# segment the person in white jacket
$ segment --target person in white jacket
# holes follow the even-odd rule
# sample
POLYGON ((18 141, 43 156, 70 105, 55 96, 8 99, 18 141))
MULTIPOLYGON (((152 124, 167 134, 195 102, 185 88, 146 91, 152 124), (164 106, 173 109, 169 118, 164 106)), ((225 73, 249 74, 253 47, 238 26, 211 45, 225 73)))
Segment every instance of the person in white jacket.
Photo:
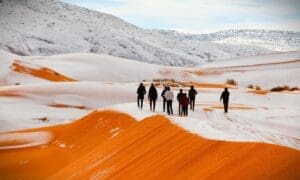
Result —
POLYGON ((167 111, 168 115, 173 115, 173 112, 172 103, 174 96, 174 94, 171 90, 169 86, 166 92, 165 91, 164 97, 166 98, 167 104, 167 111))

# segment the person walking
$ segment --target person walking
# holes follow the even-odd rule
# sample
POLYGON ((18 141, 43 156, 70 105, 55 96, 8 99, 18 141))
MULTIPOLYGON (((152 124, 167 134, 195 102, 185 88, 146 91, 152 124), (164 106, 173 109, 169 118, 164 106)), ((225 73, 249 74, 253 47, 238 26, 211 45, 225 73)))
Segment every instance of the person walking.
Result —
POLYGON ((163 99, 163 112, 165 112, 165 108, 167 103, 165 102, 167 102, 165 96, 165 94, 168 88, 168 86, 165 86, 164 90, 162 91, 161 96, 163 99))
POLYGON ((183 94, 183 90, 181 88, 179 92, 177 95, 177 100, 179 105, 178 108, 178 115, 181 116, 182 116, 182 111, 181 98, 183 94))
POLYGON ((197 94, 197 92, 194 88, 194 86, 191 86, 191 87, 188 93, 190 104, 190 109, 194 111, 195 102, 195 98, 197 94))
POLYGON ((230 94, 228 90, 228 88, 225 88, 220 97, 220 101, 222 101, 223 99, 224 111, 226 114, 228 111, 229 98, 230 94))
POLYGON ((165 93, 164 97, 166 98, 167 104, 167 111, 168 115, 173 115, 173 113, 172 102, 174 97, 174 93, 171 91, 170 87, 168 87, 166 92, 165 93))
POLYGON ((180 101, 181 103, 183 116, 188 116, 188 112, 189 98, 188 98, 186 93, 184 93, 181 97, 180 101))
POLYGON ((144 83, 140 83, 140 84, 137 90, 137 96, 138 94, 137 99, 137 101, 138 107, 142 109, 143 107, 143 102, 145 93, 146 95, 146 90, 144 85, 142 84, 144 83))
POLYGON ((150 111, 154 111, 153 112, 155 111, 157 96, 158 96, 157 91, 153 83, 151 83, 151 85, 149 89, 148 96, 148 97, 150 104, 150 111))

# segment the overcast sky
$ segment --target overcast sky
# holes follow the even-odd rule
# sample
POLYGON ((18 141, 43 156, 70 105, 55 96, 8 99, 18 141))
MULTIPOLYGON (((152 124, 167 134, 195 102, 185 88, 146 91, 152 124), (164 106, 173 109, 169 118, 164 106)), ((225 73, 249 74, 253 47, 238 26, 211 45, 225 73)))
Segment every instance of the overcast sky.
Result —
POLYGON ((170 29, 186 32, 208 33, 228 29, 262 29, 289 30, 300 31, 300 0, 84 0, 62 0, 62 1, 96 10, 102 12, 112 14, 138 26, 143 28, 170 29))

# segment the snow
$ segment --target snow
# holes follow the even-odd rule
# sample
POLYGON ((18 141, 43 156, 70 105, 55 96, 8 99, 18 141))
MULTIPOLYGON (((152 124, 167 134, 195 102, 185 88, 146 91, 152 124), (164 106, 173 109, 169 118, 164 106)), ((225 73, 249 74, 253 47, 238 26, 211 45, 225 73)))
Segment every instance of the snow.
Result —
MULTIPOLYGON (((0 134, 0 143, 3 144, 7 143, 9 145, 2 145, 0 148, 0 150, 15 149, 32 147, 36 146, 40 146, 46 144, 50 142, 52 138, 52 136, 50 133, 41 131, 43 132, 28 132, 16 133, 12 133, 0 134)), ((19 163, 23 164, 26 164, 26 161, 22 162, 19 163)))
MULTIPOLYGON (((190 131, 206 138, 215 139, 234 141, 241 141, 264 142, 282 145, 300 149, 300 144, 299 140, 300 134, 300 126, 298 122, 300 115, 300 110, 299 106, 300 98, 299 94, 284 94, 277 93, 264 96, 259 96, 252 94, 246 94, 242 91, 238 90, 230 90, 231 94, 230 107, 244 107, 242 106, 252 107, 255 109, 230 109, 228 114, 224 114, 222 109, 216 109, 212 107, 216 104, 222 106, 218 101, 221 90, 217 90, 213 92, 200 91, 196 99, 196 108, 195 112, 189 110, 189 115, 187 118, 177 116, 178 102, 173 103, 174 116, 167 116, 175 123, 189 131, 190 131), (211 112, 203 110, 206 106, 213 109, 211 112), (201 105, 204 101, 206 105, 201 105)), ((143 110, 138 110, 135 103, 119 104, 110 108, 133 115, 136 119, 141 120, 147 117, 158 114, 165 115, 162 111, 162 102, 159 100, 155 113, 150 112, 147 100, 143 110)))
POLYGON ((1 116, 0 123, 1 123, 0 132, 7 131, 13 131, 19 129, 23 129, 39 127, 48 126, 59 124, 72 122, 76 119, 85 115, 91 111, 85 110, 76 109, 68 108, 56 108, 34 102, 23 100, 3 100, 3 98, 0 98, 0 118, 1 116))
MULTIPOLYGON (((29 1, 3 1, 0 5, 0 49, 22 55, 50 55, 72 53, 93 53, 117 56, 155 64, 177 66, 190 66, 215 61, 220 61, 237 57, 253 56, 275 52, 258 46, 240 44, 236 45, 212 42, 195 39, 177 37, 173 37, 154 30, 146 30, 126 22, 112 15, 107 14, 75 6, 52 0, 43 1, 35 0, 29 1)), ((287 38, 294 38, 290 34, 287 38)))
MULTIPOLYGON (((207 65, 191 68, 175 68, 138 62, 132 60, 110 56, 91 54, 73 54, 43 57, 14 57, 14 59, 18 59, 24 62, 30 62, 31 65, 37 65, 41 67, 47 67, 69 77, 82 81, 100 81, 109 83, 114 82, 139 82, 144 80, 151 81, 154 79, 174 79, 178 81, 185 82, 193 81, 200 82, 223 83, 228 79, 235 79, 241 87, 246 87, 250 84, 258 85, 265 89, 282 85, 299 86, 300 82, 299 78, 293 78, 298 75, 300 52, 291 52, 289 53, 280 53, 269 55, 236 59, 224 62, 217 62, 207 65), (220 71, 222 75, 209 74, 202 76, 197 76, 194 72, 203 70, 220 71)), ((5 73, 0 74, 0 85, 13 85, 17 83, 23 84, 32 83, 42 83, 48 81, 41 79, 7 70, 8 65, 1 67, 5 73)), ((2 56, 5 57, 6 52, 1 52, 2 56)), ((9 56, 5 59, 11 59, 9 56)))
MULTIPOLYGON (((261 47, 272 50, 286 52, 291 51, 295 51, 300 50, 300 34, 299 32, 287 31, 281 31, 261 30, 239 30, 232 32, 234 33, 227 36, 227 37, 216 41, 214 42, 229 44, 234 44, 253 45, 261 47)), ((229 31, 224 31, 222 32, 218 32, 221 33, 225 33, 229 31)))
POLYGON ((253 57, 249 57, 237 58, 222 62, 218 62, 207 64, 201 66, 199 67, 208 68, 214 68, 219 67, 217 68, 226 67, 245 66, 256 65, 272 63, 282 63, 291 61, 296 60, 300 60, 300 51, 293 51, 295 52, 281 53, 276 53, 265 55, 257 56, 253 57))
MULTIPOLYGON (((143 111, 138 109, 136 103, 136 89, 142 78, 150 81, 145 83, 148 90, 151 79, 157 78, 171 78, 185 82, 194 81, 198 82, 223 83, 228 78, 234 77, 238 82, 238 87, 230 90, 231 94, 229 114, 224 114, 219 99, 222 89, 214 88, 197 87, 198 93, 196 100, 196 112, 189 112, 188 118, 176 116, 178 103, 174 101, 174 116, 167 116, 174 123, 191 132, 207 138, 232 141, 248 141, 272 143, 300 149, 300 125, 298 121, 300 117, 300 100, 299 91, 293 92, 269 93, 265 95, 260 95, 247 92, 246 84, 252 81, 262 83, 262 87, 275 86, 286 84, 299 86, 299 52, 294 52, 234 60, 223 63, 192 68, 178 68, 147 64, 126 59, 92 54, 74 54, 44 57, 18 57, 1 52, 2 62, 13 62, 12 59, 18 59, 25 62, 29 62, 33 65, 50 68, 62 74, 80 80, 76 82, 57 82, 41 81, 30 75, 13 72, 9 67, 9 63, 4 66, 0 66, 6 73, 2 74, 0 79, 5 79, 0 87, 0 132, 11 131, 29 128, 40 127, 72 122, 95 110, 112 109, 127 113, 139 120, 156 114, 167 115, 162 110, 162 104, 160 96, 157 103, 156 112, 150 112, 148 102, 145 98, 143 111), (223 72, 219 74, 207 74, 198 76, 192 71, 201 70, 207 71, 213 68, 223 72), (18 86, 14 85, 16 80, 21 81, 23 76, 25 80, 18 86), (244 71, 238 72, 232 72, 230 68, 241 70, 240 65, 244 71), (55 105, 65 105, 65 107, 55 107, 55 105), (253 66, 251 65, 264 64, 263 66, 253 66), (224 71, 227 67, 230 71, 224 71), (289 74, 288 78, 283 74, 289 74), (8 92, 13 94, 6 96, 8 92), (292 61, 292 64, 286 63, 292 61)), ((180 87, 172 89, 176 95, 180 87)), ((111 134, 117 134, 119 130, 115 129, 111 134)), ((162 91, 160 86, 157 93, 162 91)), ((183 88, 185 92, 188 88, 183 88)))
POLYGON ((299 50, 300 46, 300 32, 289 31, 285 31, 258 29, 236 29, 232 30, 225 30, 213 33, 207 34, 195 34, 185 33, 169 30, 155 30, 163 34, 173 38, 182 39, 198 40, 215 42, 223 44, 247 45, 257 46, 275 51, 287 52, 291 51, 295 51, 299 50))
POLYGON ((127 59, 110 56, 103 55, 89 54, 70 54, 66 55, 51 56, 46 58, 41 57, 37 59, 36 57, 30 58, 23 57, 24 59, 33 63, 38 64, 42 66, 49 67, 57 70, 62 73, 72 77, 79 80, 86 81, 107 81, 105 82, 116 81, 122 82, 131 81, 141 81, 146 77, 153 76, 158 73, 158 70, 163 68, 163 66, 151 65, 127 59), (75 69, 73 67, 81 67, 75 69), (137 66, 139 69, 137 72, 137 66), (128 76, 130 79, 128 80, 128 76))

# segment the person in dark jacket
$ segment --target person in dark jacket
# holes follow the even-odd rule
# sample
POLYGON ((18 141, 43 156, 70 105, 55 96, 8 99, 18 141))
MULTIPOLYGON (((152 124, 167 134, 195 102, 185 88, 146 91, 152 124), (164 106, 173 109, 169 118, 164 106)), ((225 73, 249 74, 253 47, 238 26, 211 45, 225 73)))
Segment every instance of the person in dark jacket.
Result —
POLYGON ((188 116, 188 111, 189 99, 186 94, 187 93, 182 93, 184 94, 180 97, 180 101, 182 108, 183 116, 188 116))
POLYGON ((220 101, 224 100, 223 101, 224 107, 224 112, 227 113, 228 111, 229 98, 230 94, 228 90, 228 88, 225 88, 220 97, 220 101))
POLYGON ((179 105, 178 110, 179 117, 180 116, 182 116, 182 110, 181 101, 180 101, 183 94, 183 90, 181 88, 179 92, 177 95, 177 100, 179 105))
POLYGON ((164 96, 167 90, 168 90, 168 86, 165 86, 164 90, 162 91, 161 96, 163 99, 163 112, 165 112, 166 102, 167 102, 165 96, 164 96))
POLYGON ((146 90, 144 85, 142 84, 144 83, 140 83, 140 84, 137 90, 137 96, 138 94, 137 99, 137 101, 138 107, 142 109, 143 107, 143 102, 145 93, 146 95, 146 90))
POLYGON ((148 96, 148 97, 150 104, 150 111, 153 111, 154 113, 156 104, 157 96, 158 96, 157 91, 153 83, 152 83, 149 89, 148 96))
POLYGON ((194 86, 191 86, 191 87, 188 93, 190 104, 190 109, 194 111, 195 102, 195 98, 197 94, 197 92, 194 88, 194 86))

